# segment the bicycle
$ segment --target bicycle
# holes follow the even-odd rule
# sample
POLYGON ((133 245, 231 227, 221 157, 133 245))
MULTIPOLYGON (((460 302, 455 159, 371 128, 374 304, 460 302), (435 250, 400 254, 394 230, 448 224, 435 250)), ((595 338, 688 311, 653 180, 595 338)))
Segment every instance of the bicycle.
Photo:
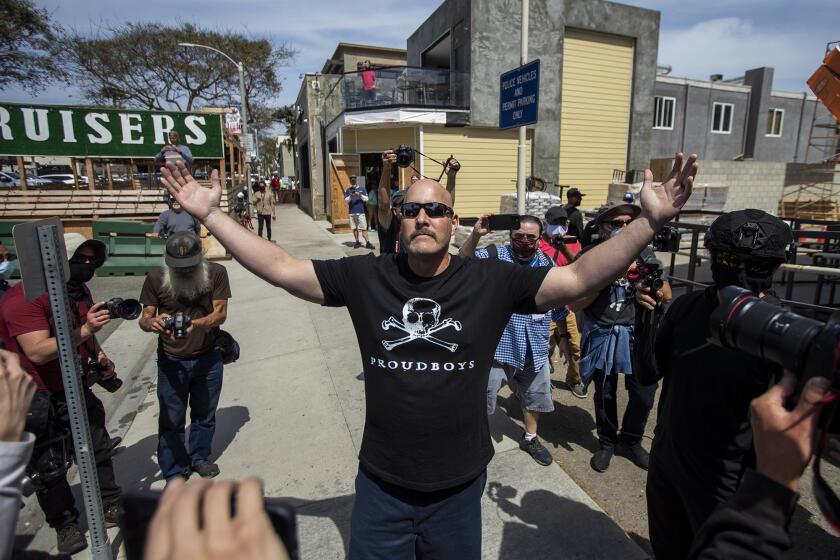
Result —
POLYGON ((238 216, 239 222, 242 226, 249 230, 253 231, 254 229, 249 213, 247 209, 248 208, 244 208, 238 212, 238 216))

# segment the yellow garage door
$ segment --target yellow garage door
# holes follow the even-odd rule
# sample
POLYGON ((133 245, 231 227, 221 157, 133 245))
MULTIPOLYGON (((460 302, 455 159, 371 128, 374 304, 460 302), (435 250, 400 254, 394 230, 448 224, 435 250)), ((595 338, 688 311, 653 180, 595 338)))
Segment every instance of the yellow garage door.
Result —
MULTIPOLYGON (((448 128, 437 126, 425 126, 424 147, 422 151, 430 157, 444 162, 451 154, 463 165, 457 176, 455 195, 455 210, 461 217, 476 217, 486 213, 499 213, 501 196, 516 192, 518 131, 514 130, 502 130, 476 127, 448 128)), ((424 158, 424 171, 426 175, 435 178, 440 174, 441 166, 429 159, 424 158)), ((526 149, 526 170, 530 169, 531 143, 529 140, 526 149)), ((446 176, 440 180, 445 184, 446 176)))
POLYGON ((567 28, 564 38, 559 178, 560 184, 578 187, 587 197, 584 201, 586 206, 596 206, 606 201, 609 183, 614 169, 626 169, 633 74, 634 42, 630 38, 567 28))

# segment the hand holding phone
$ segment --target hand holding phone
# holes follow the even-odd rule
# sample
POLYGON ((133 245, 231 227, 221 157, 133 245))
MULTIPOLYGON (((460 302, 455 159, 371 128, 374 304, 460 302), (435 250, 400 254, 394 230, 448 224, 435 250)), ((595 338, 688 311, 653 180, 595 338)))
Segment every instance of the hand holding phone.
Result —
POLYGON ((188 483, 178 479, 171 480, 163 494, 151 491, 126 493, 123 499, 123 516, 121 525, 124 529, 127 560, 164 560, 190 558, 209 560, 294 560, 298 558, 297 539, 294 512, 290 506, 264 500, 261 480, 250 477, 237 486, 234 482, 224 481, 215 483, 206 479, 193 480, 188 483))
POLYGON ((516 214, 498 214, 489 216, 488 223, 489 230, 493 231, 514 230, 520 228, 520 217, 516 214))

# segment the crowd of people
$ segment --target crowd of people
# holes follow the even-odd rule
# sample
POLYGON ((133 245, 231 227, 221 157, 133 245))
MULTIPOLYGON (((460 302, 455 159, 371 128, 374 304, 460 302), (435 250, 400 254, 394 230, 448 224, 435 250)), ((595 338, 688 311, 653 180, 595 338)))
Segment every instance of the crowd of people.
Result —
MULTIPOLYGON (((677 154, 671 174, 657 187, 646 177, 639 204, 604 205, 585 225, 579 208, 584 194, 571 188, 566 206, 553 207, 543 216, 522 215, 504 244, 478 247, 490 230, 490 216, 481 216, 456 255, 449 246, 459 221, 453 209, 458 161, 446 161, 447 186, 425 177, 396 192, 388 180, 397 156, 386 150, 375 200, 380 253, 329 260, 300 260, 269 240, 260 239, 220 209, 221 187, 216 170, 207 189, 192 178, 183 157, 160 170, 171 197, 164 266, 145 277, 139 328, 157 336, 158 462, 167 487, 147 540, 147 558, 285 558, 285 553, 262 508, 260 482, 212 483, 220 469, 209 460, 226 357, 223 332, 231 290, 225 267, 206 261, 190 219, 204 225, 249 271, 309 302, 348 309, 354 323, 364 368, 366 415, 350 529, 349 558, 481 558, 481 500, 493 451, 487 416, 495 412, 499 387, 508 383, 520 404, 525 425, 518 445, 542 466, 553 460, 538 436, 539 418, 554 411, 551 376, 557 351, 565 360, 567 389, 577 398, 593 397, 599 447, 589 462, 595 471, 607 471, 617 446, 626 446, 635 464, 648 471, 647 502, 652 547, 657 558, 777 558, 791 543, 786 529, 797 497, 798 481, 812 454, 815 424, 831 390, 827 378, 810 379, 794 406, 784 407, 795 391, 796 378, 749 356, 707 344, 705 330, 721 289, 735 284, 770 299, 773 276, 793 238, 787 224, 757 209, 725 213, 712 224, 704 242, 712 257, 713 286, 673 299, 667 279, 653 285, 640 276, 640 263, 657 263, 650 246, 655 233, 675 216, 689 196, 698 168, 696 157, 677 154), (651 455, 641 444, 660 379, 664 383, 651 455), (629 399, 620 423, 616 395, 622 378, 629 399), (237 493, 236 512, 228 506, 237 493)), ((28 302, 19 283, 0 300, 0 337, 8 351, 0 352, 0 445, 0 480, 18 502, 22 469, 36 480, 37 497, 62 553, 73 554, 87 546, 66 476, 69 462, 52 444, 58 431, 68 432, 57 345, 47 294, 28 302)), ((116 379, 116 366, 97 343, 96 335, 112 318, 86 286, 107 257, 103 243, 67 233, 65 240, 70 270, 68 285, 78 352, 100 384, 116 379)), ((107 526, 117 523, 121 492, 115 481, 103 403, 87 387, 84 392, 107 526)), ((371 249, 365 212, 370 195, 352 181, 345 198, 355 228, 371 249)), ((272 196, 260 190, 262 209, 273 216, 272 196)), ((0 511, 0 523, 9 523, 8 508, 0 511)))

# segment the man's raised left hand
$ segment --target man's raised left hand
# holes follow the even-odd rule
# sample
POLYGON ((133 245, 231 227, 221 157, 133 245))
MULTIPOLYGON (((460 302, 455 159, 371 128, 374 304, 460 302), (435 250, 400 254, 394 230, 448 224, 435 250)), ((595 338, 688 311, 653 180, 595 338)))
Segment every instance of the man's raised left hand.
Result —
POLYGON ((683 165, 684 157, 683 153, 676 153, 674 164, 668 176, 660 186, 653 187, 653 175, 649 169, 645 170, 645 177, 640 196, 642 211, 642 217, 646 217, 651 221, 651 225, 657 230, 673 219, 679 212, 690 196, 695 178, 699 167, 696 154, 692 154, 683 165))

